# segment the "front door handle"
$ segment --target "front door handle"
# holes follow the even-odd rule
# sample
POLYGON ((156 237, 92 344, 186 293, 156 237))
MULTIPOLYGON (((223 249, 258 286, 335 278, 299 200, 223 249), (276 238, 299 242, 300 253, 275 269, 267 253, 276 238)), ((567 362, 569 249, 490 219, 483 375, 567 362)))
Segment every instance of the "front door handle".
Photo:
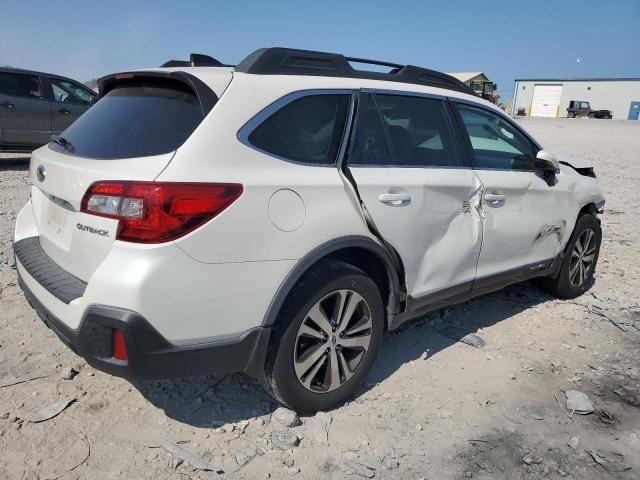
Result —
POLYGON ((501 191, 497 190, 490 193, 484 194, 484 198, 487 203, 492 206, 498 206, 504 202, 505 200, 505 196, 501 191))
POLYGON ((67 108, 62 108, 57 111, 62 114, 67 115, 71 113, 70 110, 66 109, 67 108))
POLYGON ((6 101, 1 104, 1 105, 6 108, 11 110, 15 108, 15 106, 14 104, 7 101, 6 101))
POLYGON ((411 194, 404 192, 406 193, 384 193, 379 195, 379 201, 387 205, 396 207, 408 205, 411 203, 411 194))

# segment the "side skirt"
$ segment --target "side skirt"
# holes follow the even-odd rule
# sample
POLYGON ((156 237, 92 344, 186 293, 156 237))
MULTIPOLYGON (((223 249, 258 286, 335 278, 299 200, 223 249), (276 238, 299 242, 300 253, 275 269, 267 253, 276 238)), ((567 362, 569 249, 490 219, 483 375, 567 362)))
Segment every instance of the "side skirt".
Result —
POLYGON ((532 278, 557 274, 563 261, 563 254, 552 259, 527 265, 493 275, 467 282, 419 297, 407 297, 407 309, 402 313, 392 316, 389 325, 390 330, 395 329, 407 321, 418 318, 429 312, 448 306, 464 302, 472 298, 501 289, 509 285, 521 282, 532 278))

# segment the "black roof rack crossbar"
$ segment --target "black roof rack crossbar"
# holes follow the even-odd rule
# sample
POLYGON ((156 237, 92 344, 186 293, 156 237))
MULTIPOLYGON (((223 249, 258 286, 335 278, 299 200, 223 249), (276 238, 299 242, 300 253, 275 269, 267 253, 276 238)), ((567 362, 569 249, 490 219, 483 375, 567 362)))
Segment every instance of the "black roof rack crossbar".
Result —
POLYGON ((308 75, 371 79, 424 85, 453 90, 468 94, 475 95, 474 91, 467 85, 455 78, 443 73, 411 65, 401 65, 393 63, 344 56, 340 54, 275 47, 256 50, 239 63, 234 69, 238 72, 267 75, 308 75), (387 73, 354 69, 349 62, 386 66, 393 69, 387 73))
POLYGON ((374 65, 389 67, 395 69, 399 69, 403 67, 403 65, 382 61, 366 59, 354 57, 344 57, 349 62, 374 65))
POLYGON ((214 67, 224 66, 224 64, 216 59, 207 55, 194 53, 190 53, 190 61, 182 60, 170 60, 161 65, 161 68, 170 67, 201 67, 205 66, 214 67))

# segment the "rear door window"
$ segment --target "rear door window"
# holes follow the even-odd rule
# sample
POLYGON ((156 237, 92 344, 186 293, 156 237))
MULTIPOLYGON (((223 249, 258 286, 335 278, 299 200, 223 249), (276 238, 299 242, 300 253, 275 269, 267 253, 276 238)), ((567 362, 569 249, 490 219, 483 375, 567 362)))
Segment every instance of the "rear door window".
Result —
POLYGON ((203 113, 197 97, 190 90, 170 87, 136 85, 117 87, 110 91, 61 134, 72 145, 69 149, 55 143, 50 143, 49 147, 57 151, 84 157, 100 159, 112 159, 150 156, 168 153, 175 150, 183 144, 203 119, 203 113))
POLYGON ((329 165, 335 163, 339 146, 343 135, 350 97, 346 94, 311 94, 292 101, 274 113, 249 134, 248 140, 251 145, 270 154, 292 161, 318 165, 329 165))
POLYGON ((372 94, 363 94, 360 98, 356 128, 349 157, 349 165, 386 166, 393 165, 393 159, 384 126, 372 94))
POLYGON ((399 166, 422 167, 460 167, 460 163, 449 122, 443 101, 439 100, 415 96, 376 94, 376 100, 389 137, 394 156, 394 165, 399 166))
POLYGON ((410 167, 456 167, 461 165, 446 110, 442 101, 418 96, 387 94, 366 94, 361 97, 355 135, 349 161, 350 165, 410 167))
POLYGON ((10 73, 0 73, 0 94, 8 95, 17 97, 37 99, 42 98, 42 92, 41 83, 39 77, 34 75, 30 75, 10 73))

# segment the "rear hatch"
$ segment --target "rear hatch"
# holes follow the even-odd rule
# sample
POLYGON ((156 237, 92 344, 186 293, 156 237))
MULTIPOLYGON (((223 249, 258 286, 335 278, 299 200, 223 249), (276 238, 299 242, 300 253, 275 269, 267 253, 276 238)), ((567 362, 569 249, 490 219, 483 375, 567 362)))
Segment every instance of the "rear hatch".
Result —
MULTIPOLYGON (((91 185, 100 181, 153 181, 169 163, 176 151, 187 139, 213 107, 219 96, 199 79, 185 72, 160 72, 138 72, 113 75, 100 79, 100 100, 59 136, 58 140, 35 151, 31 158, 32 206, 42 249, 63 269, 86 282, 110 251, 118 229, 118 220, 80 212, 83 197, 91 185)), ((231 72, 222 70, 219 74, 226 77, 225 87, 231 81, 231 72)))

